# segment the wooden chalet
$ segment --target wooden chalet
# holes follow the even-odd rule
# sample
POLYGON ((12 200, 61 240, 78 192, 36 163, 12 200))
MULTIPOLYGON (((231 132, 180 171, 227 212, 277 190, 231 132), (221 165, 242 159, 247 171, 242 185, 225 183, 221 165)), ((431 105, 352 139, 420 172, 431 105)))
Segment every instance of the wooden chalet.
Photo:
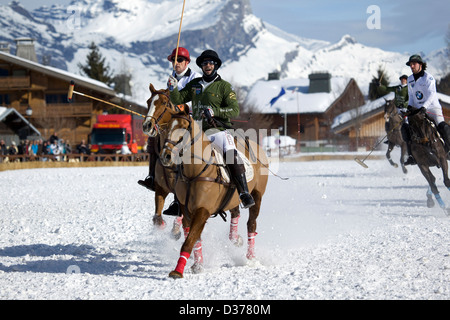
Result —
MULTIPOLYGON (((39 132, 44 140, 48 139, 54 132, 58 132, 58 137, 69 141, 73 145, 80 143, 82 139, 88 140, 88 136, 96 120, 96 116, 106 111, 111 111, 116 114, 119 109, 74 93, 72 103, 68 102, 67 96, 70 82, 74 81, 76 91, 119 105, 143 114, 147 112, 146 106, 141 105, 117 95, 115 91, 104 83, 59 69, 44 65, 37 62, 34 52, 34 47, 32 39, 17 39, 16 55, 10 54, 8 46, 0 46, 0 57, 0 107, 13 108, 29 122, 35 128, 34 133, 39 132)), ((28 125, 24 121, 24 126, 28 125)))
MULTIPOLYGON (((345 139, 347 136, 348 142, 348 151, 364 150, 367 151, 372 149, 375 144, 386 135, 385 127, 384 110, 386 104, 386 100, 394 100, 394 93, 390 93, 384 97, 371 101, 356 109, 345 112, 337 116, 334 120, 332 127, 333 132, 345 139)), ((446 121, 450 122, 450 96, 438 93, 438 98, 443 109, 443 113, 446 121)))
POLYGON ((335 77, 325 71, 309 75, 308 79, 291 79, 259 81, 253 86, 246 98, 246 103, 256 107, 258 111, 270 118, 272 125, 271 129, 280 129, 280 134, 297 139, 297 145, 304 151, 326 150, 325 146, 330 146, 330 149, 335 149, 330 145, 339 145, 340 136, 336 136, 331 130, 331 126, 335 117, 342 113, 356 108, 364 104, 364 96, 355 80, 351 78, 335 77))

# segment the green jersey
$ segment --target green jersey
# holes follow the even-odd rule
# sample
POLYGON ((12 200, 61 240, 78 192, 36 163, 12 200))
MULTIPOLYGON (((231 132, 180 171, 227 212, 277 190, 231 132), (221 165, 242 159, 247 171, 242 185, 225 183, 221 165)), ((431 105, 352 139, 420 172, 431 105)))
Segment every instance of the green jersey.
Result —
POLYGON ((408 87, 407 85, 403 86, 401 85, 389 87, 382 85, 378 88, 378 93, 381 94, 385 94, 389 92, 394 92, 395 96, 394 100, 395 104, 398 108, 407 108, 408 106, 408 87))
POLYGON ((220 121, 217 125, 217 128, 221 130, 225 130, 221 123, 231 127, 231 118, 237 117, 240 112, 236 94, 230 83, 223 81, 219 75, 213 82, 206 86, 202 78, 196 78, 189 82, 182 90, 174 89, 170 94, 170 98, 174 104, 182 104, 192 101, 192 115, 195 120, 203 120, 203 129, 204 131, 212 127, 207 123, 206 119, 202 119, 203 110, 209 107, 212 109, 214 114, 214 118, 220 121))

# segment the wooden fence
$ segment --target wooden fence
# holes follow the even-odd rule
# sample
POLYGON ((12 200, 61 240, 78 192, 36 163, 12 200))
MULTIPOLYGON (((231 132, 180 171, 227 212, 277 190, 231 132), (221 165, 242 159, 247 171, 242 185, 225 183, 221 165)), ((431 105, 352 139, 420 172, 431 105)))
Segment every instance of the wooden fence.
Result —
POLYGON ((94 154, 88 155, 84 154, 52 155, 29 156, 27 155, 0 155, 0 171, 22 169, 45 168, 72 167, 84 167, 107 166, 127 166, 144 165, 148 166, 149 156, 147 152, 127 155, 119 154, 94 154))

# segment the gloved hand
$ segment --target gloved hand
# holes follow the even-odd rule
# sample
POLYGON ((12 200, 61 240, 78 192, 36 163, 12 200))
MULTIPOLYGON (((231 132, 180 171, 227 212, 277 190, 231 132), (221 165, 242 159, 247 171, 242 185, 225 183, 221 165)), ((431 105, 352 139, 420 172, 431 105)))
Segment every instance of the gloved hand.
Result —
POLYGON ((400 115, 403 117, 407 116, 409 112, 407 108, 401 108, 400 110, 399 108, 400 115))
POLYGON ((204 109, 203 113, 203 117, 205 117, 209 125, 214 126, 215 123, 213 119, 214 115, 214 113, 211 107, 208 107, 204 109))
POLYGON ((168 80, 167 82, 167 86, 169 90, 169 91, 173 91, 178 85, 178 80, 172 75, 170 75, 168 80))

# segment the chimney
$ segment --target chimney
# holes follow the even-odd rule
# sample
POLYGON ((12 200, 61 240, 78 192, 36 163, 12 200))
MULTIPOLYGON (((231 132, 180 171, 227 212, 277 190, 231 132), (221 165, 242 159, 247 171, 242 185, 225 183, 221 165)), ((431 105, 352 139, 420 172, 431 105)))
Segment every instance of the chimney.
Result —
POLYGON ((36 51, 35 53, 34 39, 28 38, 18 38, 20 39, 15 39, 16 45, 16 56, 35 62, 39 62, 37 60, 36 51))
POLYGON ((0 42, 0 52, 4 52, 9 54, 10 52, 10 46, 8 42, 0 42))
POLYGON ((309 75, 310 84, 309 87, 309 93, 322 93, 320 92, 330 93, 331 91, 331 74, 327 72, 316 72, 318 73, 313 73, 309 75))
POLYGON ((280 73, 278 72, 271 72, 273 73, 269 73, 268 76, 268 81, 275 80, 280 80, 280 73))

